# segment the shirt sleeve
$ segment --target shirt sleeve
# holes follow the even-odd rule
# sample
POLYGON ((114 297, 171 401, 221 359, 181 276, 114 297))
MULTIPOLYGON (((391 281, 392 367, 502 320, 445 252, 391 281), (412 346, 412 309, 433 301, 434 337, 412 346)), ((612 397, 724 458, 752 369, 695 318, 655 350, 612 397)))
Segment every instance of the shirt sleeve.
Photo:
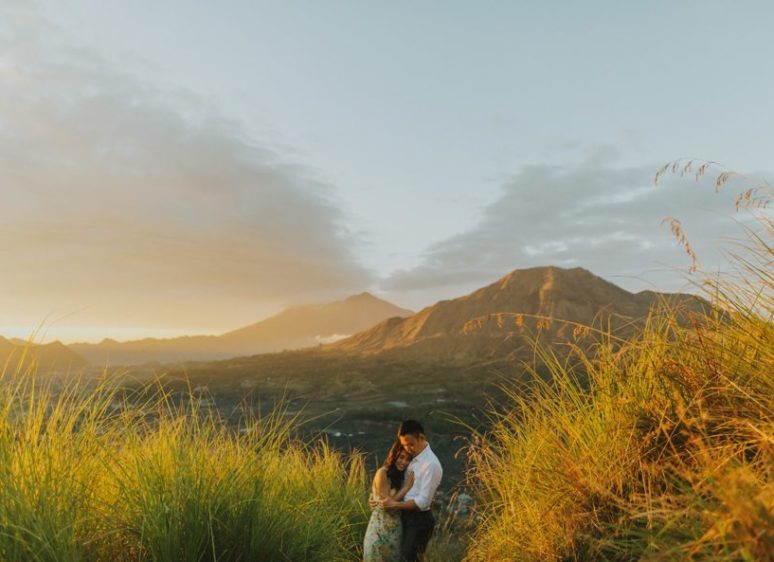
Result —
POLYGON ((442 470, 440 465, 436 463, 431 463, 422 470, 422 478, 419 478, 419 474, 414 475, 420 483, 418 492, 412 499, 420 510, 426 510, 430 508, 435 492, 441 481, 442 475, 442 470))

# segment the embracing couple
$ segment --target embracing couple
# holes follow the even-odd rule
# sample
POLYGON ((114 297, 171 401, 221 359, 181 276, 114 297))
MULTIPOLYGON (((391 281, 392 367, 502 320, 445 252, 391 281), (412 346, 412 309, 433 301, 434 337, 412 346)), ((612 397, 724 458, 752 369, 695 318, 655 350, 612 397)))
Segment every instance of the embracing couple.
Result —
POLYGON ((435 522, 431 509, 433 498, 442 477, 442 467, 426 439, 423 426, 417 420, 406 420, 399 426, 397 439, 389 450, 385 463, 375 474, 369 505, 373 509, 364 540, 364 562, 411 562, 421 560, 433 532, 435 522))

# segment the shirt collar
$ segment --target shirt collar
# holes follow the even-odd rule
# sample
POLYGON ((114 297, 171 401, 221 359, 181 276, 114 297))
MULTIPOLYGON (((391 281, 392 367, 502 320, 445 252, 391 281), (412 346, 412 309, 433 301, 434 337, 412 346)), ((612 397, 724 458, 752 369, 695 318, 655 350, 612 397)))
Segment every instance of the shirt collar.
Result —
POLYGON ((429 442, 427 442, 425 447, 422 452, 421 452, 412 459, 412 462, 420 460, 421 458, 425 456, 428 451, 431 451, 429 442))

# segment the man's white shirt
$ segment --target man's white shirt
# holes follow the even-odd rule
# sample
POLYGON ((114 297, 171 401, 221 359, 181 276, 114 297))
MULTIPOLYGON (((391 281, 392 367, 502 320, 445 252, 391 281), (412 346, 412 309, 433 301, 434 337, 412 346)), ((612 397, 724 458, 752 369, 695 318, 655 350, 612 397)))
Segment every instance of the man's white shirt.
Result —
POLYGON ((435 492, 441 481, 443 472, 440 462, 427 443, 426 447, 421 453, 414 457, 409 465, 407 470, 414 473, 415 478, 413 485, 404 498, 404 501, 408 501, 413 500, 417 506, 419 510, 424 511, 430 510, 435 492))

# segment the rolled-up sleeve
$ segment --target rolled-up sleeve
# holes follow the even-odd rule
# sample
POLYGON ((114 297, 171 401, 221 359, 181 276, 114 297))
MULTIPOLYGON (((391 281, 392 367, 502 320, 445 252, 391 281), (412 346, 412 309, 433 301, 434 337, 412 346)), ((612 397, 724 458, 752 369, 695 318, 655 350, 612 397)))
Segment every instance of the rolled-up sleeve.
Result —
POLYGON ((431 463, 422 469, 422 478, 419 474, 415 474, 420 485, 419 489, 413 499, 419 510, 426 510, 430 508, 435 492, 441 481, 442 477, 442 469, 440 465, 435 463, 431 463))

